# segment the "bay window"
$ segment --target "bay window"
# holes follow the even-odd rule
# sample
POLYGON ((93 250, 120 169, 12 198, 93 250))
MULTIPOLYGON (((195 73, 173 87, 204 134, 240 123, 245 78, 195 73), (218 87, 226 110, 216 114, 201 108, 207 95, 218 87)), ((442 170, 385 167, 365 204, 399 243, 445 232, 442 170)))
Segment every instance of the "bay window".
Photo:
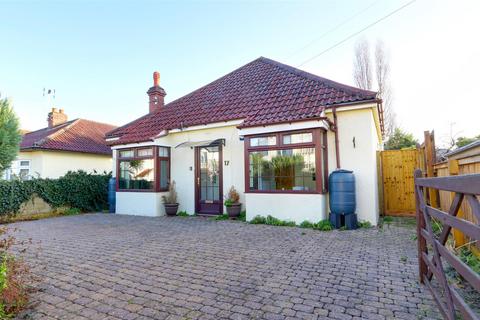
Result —
POLYGON ((327 164, 326 133, 320 129, 313 129, 308 131, 279 133, 262 136, 245 136, 246 146, 246 191, 253 193, 283 193, 326 193, 326 182, 324 178, 324 173, 327 164))
POLYGON ((170 152, 169 148, 152 146, 139 148, 123 149, 118 151, 117 168, 117 191, 149 191, 153 192, 157 191, 167 191, 170 179, 170 152))

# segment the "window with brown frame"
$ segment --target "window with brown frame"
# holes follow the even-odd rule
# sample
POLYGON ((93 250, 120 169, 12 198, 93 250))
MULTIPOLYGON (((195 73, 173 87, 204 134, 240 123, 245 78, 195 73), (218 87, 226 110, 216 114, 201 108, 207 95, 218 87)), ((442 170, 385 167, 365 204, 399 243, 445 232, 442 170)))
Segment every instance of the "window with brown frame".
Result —
POLYGON ((153 146, 151 147, 146 147, 126 149, 122 149, 118 151, 117 168, 117 191, 158 191, 164 191, 168 190, 170 178, 170 148, 166 147, 161 147, 153 146))
POLYGON ((265 135, 245 136, 246 146, 245 151, 246 171, 246 191, 253 193, 322 193, 326 191, 324 176, 327 163, 326 133, 320 129, 313 129, 304 131, 283 132, 265 135))

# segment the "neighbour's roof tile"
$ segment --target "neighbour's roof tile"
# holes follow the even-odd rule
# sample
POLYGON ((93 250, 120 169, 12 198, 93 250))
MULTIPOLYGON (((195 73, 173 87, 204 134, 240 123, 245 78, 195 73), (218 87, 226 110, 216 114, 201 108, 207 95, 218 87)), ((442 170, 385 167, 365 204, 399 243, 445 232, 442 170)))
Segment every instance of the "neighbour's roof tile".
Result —
POLYGON ((117 144, 146 141, 150 140, 165 130, 232 120, 244 120, 239 127, 258 126, 286 122, 301 121, 320 117, 324 109, 336 104, 345 104, 376 100, 376 92, 364 90, 345 85, 317 76, 269 59, 261 57, 205 86, 187 95, 167 104, 157 112, 144 116, 107 134, 107 138, 120 138, 111 144, 117 144))
POLYGON ((116 126, 83 119, 76 119, 64 123, 51 128, 45 128, 24 134, 22 140, 20 147, 21 150, 51 150, 77 152, 99 154, 111 154, 111 148, 105 144, 105 134, 110 131, 116 128, 116 126))

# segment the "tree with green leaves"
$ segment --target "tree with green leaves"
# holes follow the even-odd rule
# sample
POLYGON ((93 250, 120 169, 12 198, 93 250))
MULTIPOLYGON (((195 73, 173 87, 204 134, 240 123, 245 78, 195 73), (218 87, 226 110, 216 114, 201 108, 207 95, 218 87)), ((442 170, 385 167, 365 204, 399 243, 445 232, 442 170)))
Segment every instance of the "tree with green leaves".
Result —
POLYGON ((478 135, 476 136, 471 138, 465 137, 458 137, 455 143, 456 147, 458 147, 459 148, 469 144, 475 141, 480 140, 480 135, 478 135))
POLYGON ((8 99, 4 98, 5 99, 0 99, 0 173, 4 172, 8 168, 9 168, 12 162, 16 157, 19 150, 19 145, 21 141, 21 135, 19 127, 19 121, 17 117, 12 108, 8 99))
POLYGON ((405 149, 414 148, 418 142, 413 136, 411 133, 407 133, 402 130, 403 129, 397 128, 396 127, 393 134, 388 140, 385 144, 385 149, 388 150, 398 150, 405 149))

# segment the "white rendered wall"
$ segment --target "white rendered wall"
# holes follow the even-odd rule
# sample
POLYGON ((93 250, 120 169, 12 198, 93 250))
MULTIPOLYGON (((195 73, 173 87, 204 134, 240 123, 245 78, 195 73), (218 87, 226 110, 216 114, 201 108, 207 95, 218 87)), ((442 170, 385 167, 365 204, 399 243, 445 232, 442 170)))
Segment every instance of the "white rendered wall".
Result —
MULTIPOLYGON (((244 194, 245 189, 244 180, 244 146, 238 135, 244 133, 234 125, 217 128, 207 126, 190 131, 188 130, 171 133, 164 137, 156 139, 151 145, 171 146, 171 178, 176 181, 180 210, 193 214, 195 210, 195 173, 194 150, 189 147, 174 148, 179 144, 188 141, 194 142, 218 139, 222 138, 226 140, 226 145, 223 149, 223 160, 228 161, 228 165, 223 164, 223 194, 226 195, 230 187, 234 185, 240 194, 242 203, 247 211, 247 218, 250 219, 256 215, 271 215, 283 220, 293 220, 298 223, 307 220, 314 222, 327 218, 328 196, 319 194, 244 194)), ((376 161, 376 151, 380 149, 373 107, 344 111, 337 109, 339 132, 340 155, 342 168, 353 170, 356 177, 357 205, 357 212, 359 220, 366 220, 375 225, 378 223, 378 193, 376 161), (355 148, 353 144, 353 137, 355 137, 355 148)), ((118 195, 126 193, 117 193, 117 212, 128 214, 134 214, 145 209, 145 215, 152 215, 155 210, 164 210, 159 196, 153 200, 146 200, 152 193, 146 193, 132 192, 127 201, 119 200, 118 195), (145 200, 149 205, 141 204, 145 200)), ((333 132, 328 131, 328 160, 330 173, 335 169, 335 145, 333 132)), ((286 130, 292 130, 291 125, 286 124, 282 127, 286 130)), ((331 113, 326 113, 329 117, 333 119, 331 113)), ((136 147, 135 143, 127 147, 136 147)))
MULTIPOLYGON (((359 221, 368 221, 374 225, 378 223, 379 216, 376 151, 380 148, 376 128, 373 109, 369 108, 345 111, 337 110, 337 115, 339 135, 339 146, 340 160, 342 169, 353 170, 356 180, 356 211, 359 221), (353 142, 355 137, 355 147, 353 142)), ((336 169, 335 147, 334 133, 329 130, 328 135, 329 172, 331 172, 336 169)), ((330 112, 328 115, 333 121, 333 117, 330 112)))
POLYGON ((108 155, 100 155, 83 153, 67 152, 45 151, 33 151, 29 152, 20 152, 17 158, 24 160, 30 160, 30 174, 35 177, 48 178, 57 178, 62 176, 69 171, 73 171, 82 170, 91 173, 95 170, 99 173, 110 172, 113 164, 112 157, 108 155))
POLYGON ((171 177, 176 183, 180 207, 179 211, 185 211, 190 214, 195 213, 195 151, 189 147, 184 147, 174 148, 178 145, 187 141, 195 142, 219 139, 225 139, 225 145, 223 148, 223 195, 225 196, 232 185, 235 187, 240 194, 240 201, 244 204, 244 154, 243 141, 240 140, 236 126, 229 126, 228 127, 201 129, 203 130, 188 131, 172 133, 165 137, 159 138, 155 142, 159 145, 171 146, 171 177), (229 165, 224 165, 226 161, 229 165))
POLYGON ((162 203, 161 196, 167 193, 139 192, 116 192, 116 213, 119 214, 135 215, 148 216, 160 216, 165 215, 165 211, 162 203))
MULTIPOLYGON (((194 131, 187 131, 171 133, 167 136, 156 139, 151 145, 167 146, 171 147, 171 179, 175 180, 178 195, 179 211, 185 211, 190 214, 195 214, 195 154, 194 149, 187 147, 174 148, 178 145, 188 141, 195 142, 219 139, 223 138, 227 142, 222 151, 223 157, 223 195, 225 196, 233 184, 240 194, 240 201, 245 204, 244 191, 244 156, 243 141, 240 140, 236 126, 225 126, 227 127, 198 129, 194 131), (226 161, 229 165, 224 165, 226 161)), ((128 201, 118 200, 119 194, 123 194, 126 192, 117 192, 117 212, 128 214, 128 211, 135 209, 135 212, 141 212, 140 209, 145 209, 150 216, 154 206, 151 199, 148 205, 139 205, 137 210, 136 204, 146 196, 135 196, 146 194, 137 192, 132 194, 128 201)))
POLYGON ((298 194, 248 193, 246 196, 246 203, 247 221, 258 215, 266 217, 266 216, 270 215, 279 219, 284 220, 294 221, 298 224, 306 220, 313 222, 317 222, 321 220, 327 219, 326 200, 326 195, 320 194, 298 194))

